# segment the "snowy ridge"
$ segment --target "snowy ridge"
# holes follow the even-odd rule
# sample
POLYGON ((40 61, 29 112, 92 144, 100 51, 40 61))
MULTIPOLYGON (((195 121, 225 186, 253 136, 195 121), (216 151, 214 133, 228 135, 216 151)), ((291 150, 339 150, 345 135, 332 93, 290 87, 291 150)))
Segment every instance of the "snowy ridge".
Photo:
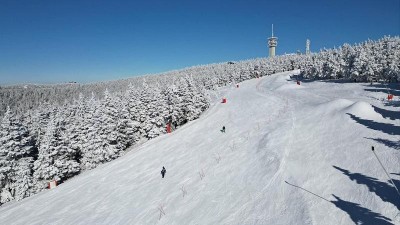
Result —
POLYGON ((396 147, 400 134, 395 129, 399 130, 399 120, 383 119, 374 107, 394 112, 393 106, 386 106, 379 100, 387 94, 380 92, 368 92, 363 84, 353 83, 343 84, 319 82, 302 83, 299 89, 294 81, 287 78, 293 72, 285 72, 240 83, 240 88, 229 86, 220 91, 221 97, 227 97, 227 104, 222 104, 219 97, 199 119, 190 122, 171 134, 162 135, 145 143, 139 147, 130 149, 124 156, 71 179, 55 189, 45 191, 21 201, 6 203, 0 209, 0 224, 247 224, 399 224, 399 199, 370 150, 372 145, 395 181, 400 183, 400 152, 396 147), (162 179, 160 173, 162 166, 166 166, 166 177, 162 179), (220 133, 221 126, 226 126, 226 133, 220 133))

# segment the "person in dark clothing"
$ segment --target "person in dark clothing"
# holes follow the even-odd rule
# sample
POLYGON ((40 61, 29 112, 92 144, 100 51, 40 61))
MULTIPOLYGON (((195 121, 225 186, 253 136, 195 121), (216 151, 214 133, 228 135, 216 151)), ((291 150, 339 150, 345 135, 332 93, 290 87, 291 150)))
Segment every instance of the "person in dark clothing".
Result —
POLYGON ((225 126, 223 126, 221 130, 222 133, 225 133, 225 126))
POLYGON ((163 167, 161 171, 162 177, 163 178, 164 178, 166 171, 165 167, 163 167))

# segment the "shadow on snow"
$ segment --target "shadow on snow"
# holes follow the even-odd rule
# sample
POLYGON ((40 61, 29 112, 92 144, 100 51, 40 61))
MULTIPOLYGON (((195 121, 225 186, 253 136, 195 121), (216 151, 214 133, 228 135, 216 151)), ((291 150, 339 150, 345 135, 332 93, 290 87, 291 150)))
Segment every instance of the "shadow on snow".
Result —
POLYGON ((392 220, 380 214, 363 207, 359 204, 343 200, 339 197, 333 194, 332 194, 335 199, 336 200, 330 201, 314 193, 299 186, 290 183, 285 181, 287 184, 300 189, 317 197, 335 205, 338 208, 347 213, 355 224, 372 225, 395 225, 389 221, 393 221, 392 220))
POLYGON ((398 141, 394 141, 378 138, 365 138, 368 139, 373 140, 390 148, 392 148, 396 150, 400 150, 400 140, 398 141))
POLYGON ((388 222, 392 220, 380 214, 363 207, 359 204, 343 200, 334 194, 333 196, 336 200, 335 201, 331 201, 335 206, 344 211, 349 215, 353 222, 357 224, 370 225, 392 225, 394 224, 390 222, 388 222))
MULTIPOLYGON (((362 174, 358 173, 352 173, 349 171, 336 166, 332 166, 336 169, 340 171, 358 184, 366 185, 367 186, 369 191, 374 193, 381 198, 384 202, 388 202, 392 204, 400 210, 400 200, 399 196, 396 191, 395 187, 393 187, 391 183, 387 182, 382 182, 375 178, 366 176, 362 174)), ((393 179, 394 184, 398 187, 400 186, 400 180, 393 179)))
POLYGON ((375 121, 363 119, 352 114, 348 113, 347 113, 350 117, 358 123, 363 125, 371 129, 381 131, 387 134, 394 135, 400 135, 400 127, 390 124, 375 122, 375 121))
MULTIPOLYGON (((341 84, 346 83, 356 83, 358 82, 354 82, 354 80, 350 79, 328 79, 324 80, 320 80, 323 82, 328 83, 337 83, 341 84)), ((363 83, 364 82, 360 82, 358 83, 363 83)))
POLYGON ((383 109, 380 108, 372 105, 372 106, 376 112, 380 114, 386 119, 388 118, 389 119, 393 120, 400 119, 400 112, 387 110, 383 109))
POLYGON ((304 83, 309 83, 319 81, 317 82, 332 83, 341 83, 339 84, 348 83, 355 83, 351 80, 345 79, 315 79, 305 78, 300 75, 297 78, 296 75, 293 75, 290 77, 292 81, 296 81, 298 80, 304 83))
POLYGON ((400 93, 399 87, 399 83, 373 83, 372 85, 368 84, 365 85, 366 88, 365 91, 376 92, 380 92, 393 94, 398 96, 400 93))
POLYGON ((366 88, 363 90, 370 92, 380 92, 386 94, 392 94, 398 96, 400 95, 400 91, 398 90, 393 89, 379 88, 366 88))

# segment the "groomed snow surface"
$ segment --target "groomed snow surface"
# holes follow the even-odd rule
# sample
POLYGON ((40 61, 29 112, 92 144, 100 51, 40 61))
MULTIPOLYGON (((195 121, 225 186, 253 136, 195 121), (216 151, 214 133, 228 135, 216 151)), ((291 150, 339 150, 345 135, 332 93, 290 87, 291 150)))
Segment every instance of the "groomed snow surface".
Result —
POLYGON ((164 135, 132 149, 123 157, 80 175, 55 188, 18 202, 7 203, 0 208, 0 224, 175 224, 179 225, 200 224, 314 224, 319 225, 333 224, 400 224, 400 199, 371 150, 371 146, 375 146, 375 151, 395 182, 400 185, 400 122, 399 109, 382 100, 387 94, 365 83, 303 82, 299 85, 289 77, 295 72, 287 72, 240 83, 240 87, 233 86, 221 89, 212 107, 197 120, 189 123, 170 134, 164 135), (162 165, 167 169, 165 179, 161 178, 162 165), (227 97, 227 104, 220 103, 222 97, 227 97), (226 126, 226 134, 220 131, 221 127, 226 126))

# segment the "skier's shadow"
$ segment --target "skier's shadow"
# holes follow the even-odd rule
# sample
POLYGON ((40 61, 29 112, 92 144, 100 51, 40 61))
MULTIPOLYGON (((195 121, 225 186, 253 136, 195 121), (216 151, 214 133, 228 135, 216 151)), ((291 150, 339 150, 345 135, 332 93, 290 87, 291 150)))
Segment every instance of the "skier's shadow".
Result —
POLYGON ((338 208, 347 213, 355 224, 372 225, 395 225, 389 221, 393 221, 392 220, 380 214, 363 207, 356 203, 346 201, 337 196, 332 194, 335 199, 336 200, 330 201, 310 191, 298 186, 285 181, 289 185, 293 186, 309 193, 324 200, 333 204, 338 208))
MULTIPOLYGON (((400 199, 395 188, 393 185, 386 182, 379 181, 378 179, 371 177, 369 177, 359 173, 352 173, 349 171, 336 166, 332 166, 336 169, 340 171, 358 184, 366 185, 367 186, 369 191, 374 193, 381 198, 384 202, 388 202, 392 204, 400 210, 400 199)), ((400 186, 400 180, 393 179, 394 184, 398 187, 400 186)))

